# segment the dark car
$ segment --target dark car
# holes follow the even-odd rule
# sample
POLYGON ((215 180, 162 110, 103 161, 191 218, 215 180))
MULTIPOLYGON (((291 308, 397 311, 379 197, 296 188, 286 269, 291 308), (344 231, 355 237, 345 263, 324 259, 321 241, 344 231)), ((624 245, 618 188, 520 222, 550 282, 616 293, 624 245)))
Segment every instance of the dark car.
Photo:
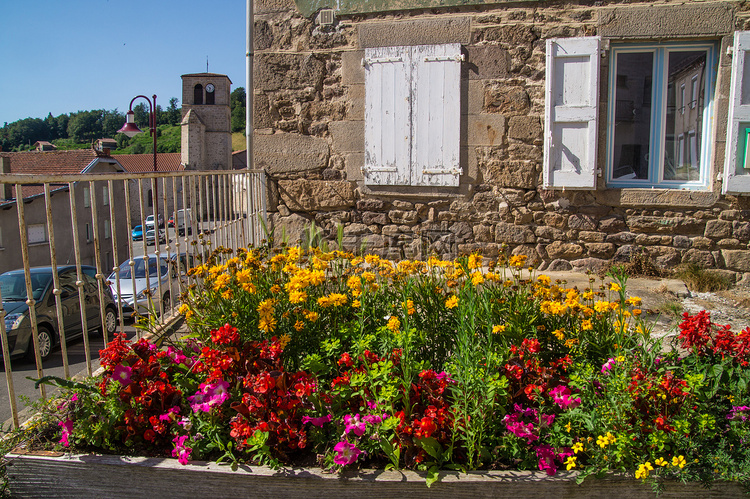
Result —
MULTIPOLYGON (((0 276, 0 291, 2 295, 3 307, 6 311, 5 324, 11 358, 26 356, 30 359, 34 357, 32 330, 30 321, 24 270, 7 271, 0 276)), ((31 267, 30 276, 38 328, 39 347, 42 359, 48 358, 54 346, 59 343, 59 329, 55 296, 53 292, 53 278, 52 267, 31 267)), ((95 267, 82 265, 84 302, 87 330, 106 330, 110 335, 115 332, 117 324, 117 309, 109 287, 104 285, 104 301, 105 317, 102 325, 95 267)), ((65 337, 69 340, 83 335, 77 280, 76 266, 67 265, 58 267, 59 282, 65 337)))

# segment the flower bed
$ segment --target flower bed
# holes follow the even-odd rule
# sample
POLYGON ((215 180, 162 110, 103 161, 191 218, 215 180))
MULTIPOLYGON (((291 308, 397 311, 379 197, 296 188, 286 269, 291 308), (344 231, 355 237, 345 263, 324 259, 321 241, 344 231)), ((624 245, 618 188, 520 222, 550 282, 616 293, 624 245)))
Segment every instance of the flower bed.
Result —
POLYGON ((204 284, 191 289, 182 308, 192 334, 162 350, 144 340, 132 344, 119 335, 102 352, 103 375, 84 383, 65 383, 70 393, 46 418, 56 418, 59 448, 174 457, 183 465, 198 460, 227 461, 234 469, 249 463, 277 468, 296 465, 317 466, 328 472, 367 467, 420 470, 430 486, 447 470, 528 470, 551 476, 575 470, 575 482, 617 471, 659 487, 667 480, 709 483, 716 480, 747 483, 750 476, 750 398, 747 387, 750 328, 738 334, 712 324, 706 312, 684 318, 679 339, 683 353, 665 353, 659 340, 652 338, 636 297, 627 297, 625 275, 615 272, 610 283, 584 290, 570 289, 524 267, 523 256, 487 265, 475 254, 455 261, 390 262, 376 258, 290 248, 277 254, 245 250, 232 258, 220 252, 193 272, 204 284))

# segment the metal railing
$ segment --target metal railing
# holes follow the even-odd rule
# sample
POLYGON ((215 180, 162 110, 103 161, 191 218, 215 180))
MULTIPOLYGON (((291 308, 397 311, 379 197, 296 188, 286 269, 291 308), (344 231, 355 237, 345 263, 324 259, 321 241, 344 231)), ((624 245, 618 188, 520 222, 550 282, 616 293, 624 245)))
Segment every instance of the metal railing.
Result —
MULTIPOLYGON (((91 314, 93 300, 98 302, 98 323, 106 347, 113 318, 106 307, 116 306, 120 332, 125 329, 125 309, 130 303, 136 312, 149 308, 161 321, 177 303, 176 297, 193 281, 185 271, 218 246, 234 249, 258 245, 265 238, 266 206, 266 180, 263 170, 236 170, 231 171, 190 171, 163 173, 99 173, 72 175, 0 175, 0 189, 8 196, 7 184, 15 189, 14 199, 0 199, 0 273, 22 269, 27 311, 7 317, 3 296, 6 280, 0 281, 0 337, 13 426, 19 427, 19 411, 14 385, 11 357, 19 348, 17 335, 10 334, 27 320, 31 335, 27 348, 33 348, 37 379, 44 376, 42 350, 51 346, 40 342, 40 327, 45 342, 51 339, 61 346, 64 378, 71 378, 66 337, 66 324, 70 324, 70 313, 63 302, 77 293, 85 356, 86 374, 92 375, 92 358, 88 332, 97 321, 91 314), (50 308, 51 322, 40 324, 36 305, 41 298, 31 269, 48 265, 53 278, 46 288, 46 302, 39 305, 50 308), (61 282, 58 270, 65 266, 70 274, 75 265, 75 284, 61 282), (147 215, 153 215, 154 247, 150 252, 147 237, 147 215), (146 282, 142 294, 137 292, 136 267, 144 269, 146 282), (124 296, 127 280, 129 275, 131 296, 124 296), (163 279, 162 264, 167 266, 167 279, 163 279), (141 238, 132 230, 141 225, 141 238), (95 285, 96 295, 87 297, 86 290, 92 292, 95 285), (156 276, 151 275, 152 261, 156 268, 156 276)), ((47 394, 42 383, 39 394, 44 398, 47 394)))

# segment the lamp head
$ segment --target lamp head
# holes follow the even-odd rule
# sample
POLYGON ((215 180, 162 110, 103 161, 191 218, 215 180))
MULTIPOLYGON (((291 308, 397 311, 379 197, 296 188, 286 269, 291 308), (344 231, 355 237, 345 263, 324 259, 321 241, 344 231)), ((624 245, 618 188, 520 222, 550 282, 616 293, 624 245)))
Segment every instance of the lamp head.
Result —
POLYGON ((134 121, 134 112, 130 109, 126 114, 126 123, 122 128, 118 130, 118 133, 123 133, 129 137, 132 137, 140 133, 144 133, 137 126, 134 121))

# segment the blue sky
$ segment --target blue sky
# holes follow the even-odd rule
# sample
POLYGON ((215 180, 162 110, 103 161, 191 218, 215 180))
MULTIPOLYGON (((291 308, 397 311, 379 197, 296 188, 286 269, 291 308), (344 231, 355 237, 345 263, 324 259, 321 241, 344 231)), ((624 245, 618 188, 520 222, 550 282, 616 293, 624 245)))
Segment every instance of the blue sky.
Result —
POLYGON ((126 111, 131 99, 137 95, 157 96, 157 104, 166 109, 170 98, 175 97, 181 102, 181 74, 205 72, 207 56, 210 72, 229 75, 233 88, 245 87, 246 2, 241 0, 41 0, 33 1, 0 0, 0 125, 28 117, 44 119, 51 111, 53 116, 84 110, 102 109, 126 111))

